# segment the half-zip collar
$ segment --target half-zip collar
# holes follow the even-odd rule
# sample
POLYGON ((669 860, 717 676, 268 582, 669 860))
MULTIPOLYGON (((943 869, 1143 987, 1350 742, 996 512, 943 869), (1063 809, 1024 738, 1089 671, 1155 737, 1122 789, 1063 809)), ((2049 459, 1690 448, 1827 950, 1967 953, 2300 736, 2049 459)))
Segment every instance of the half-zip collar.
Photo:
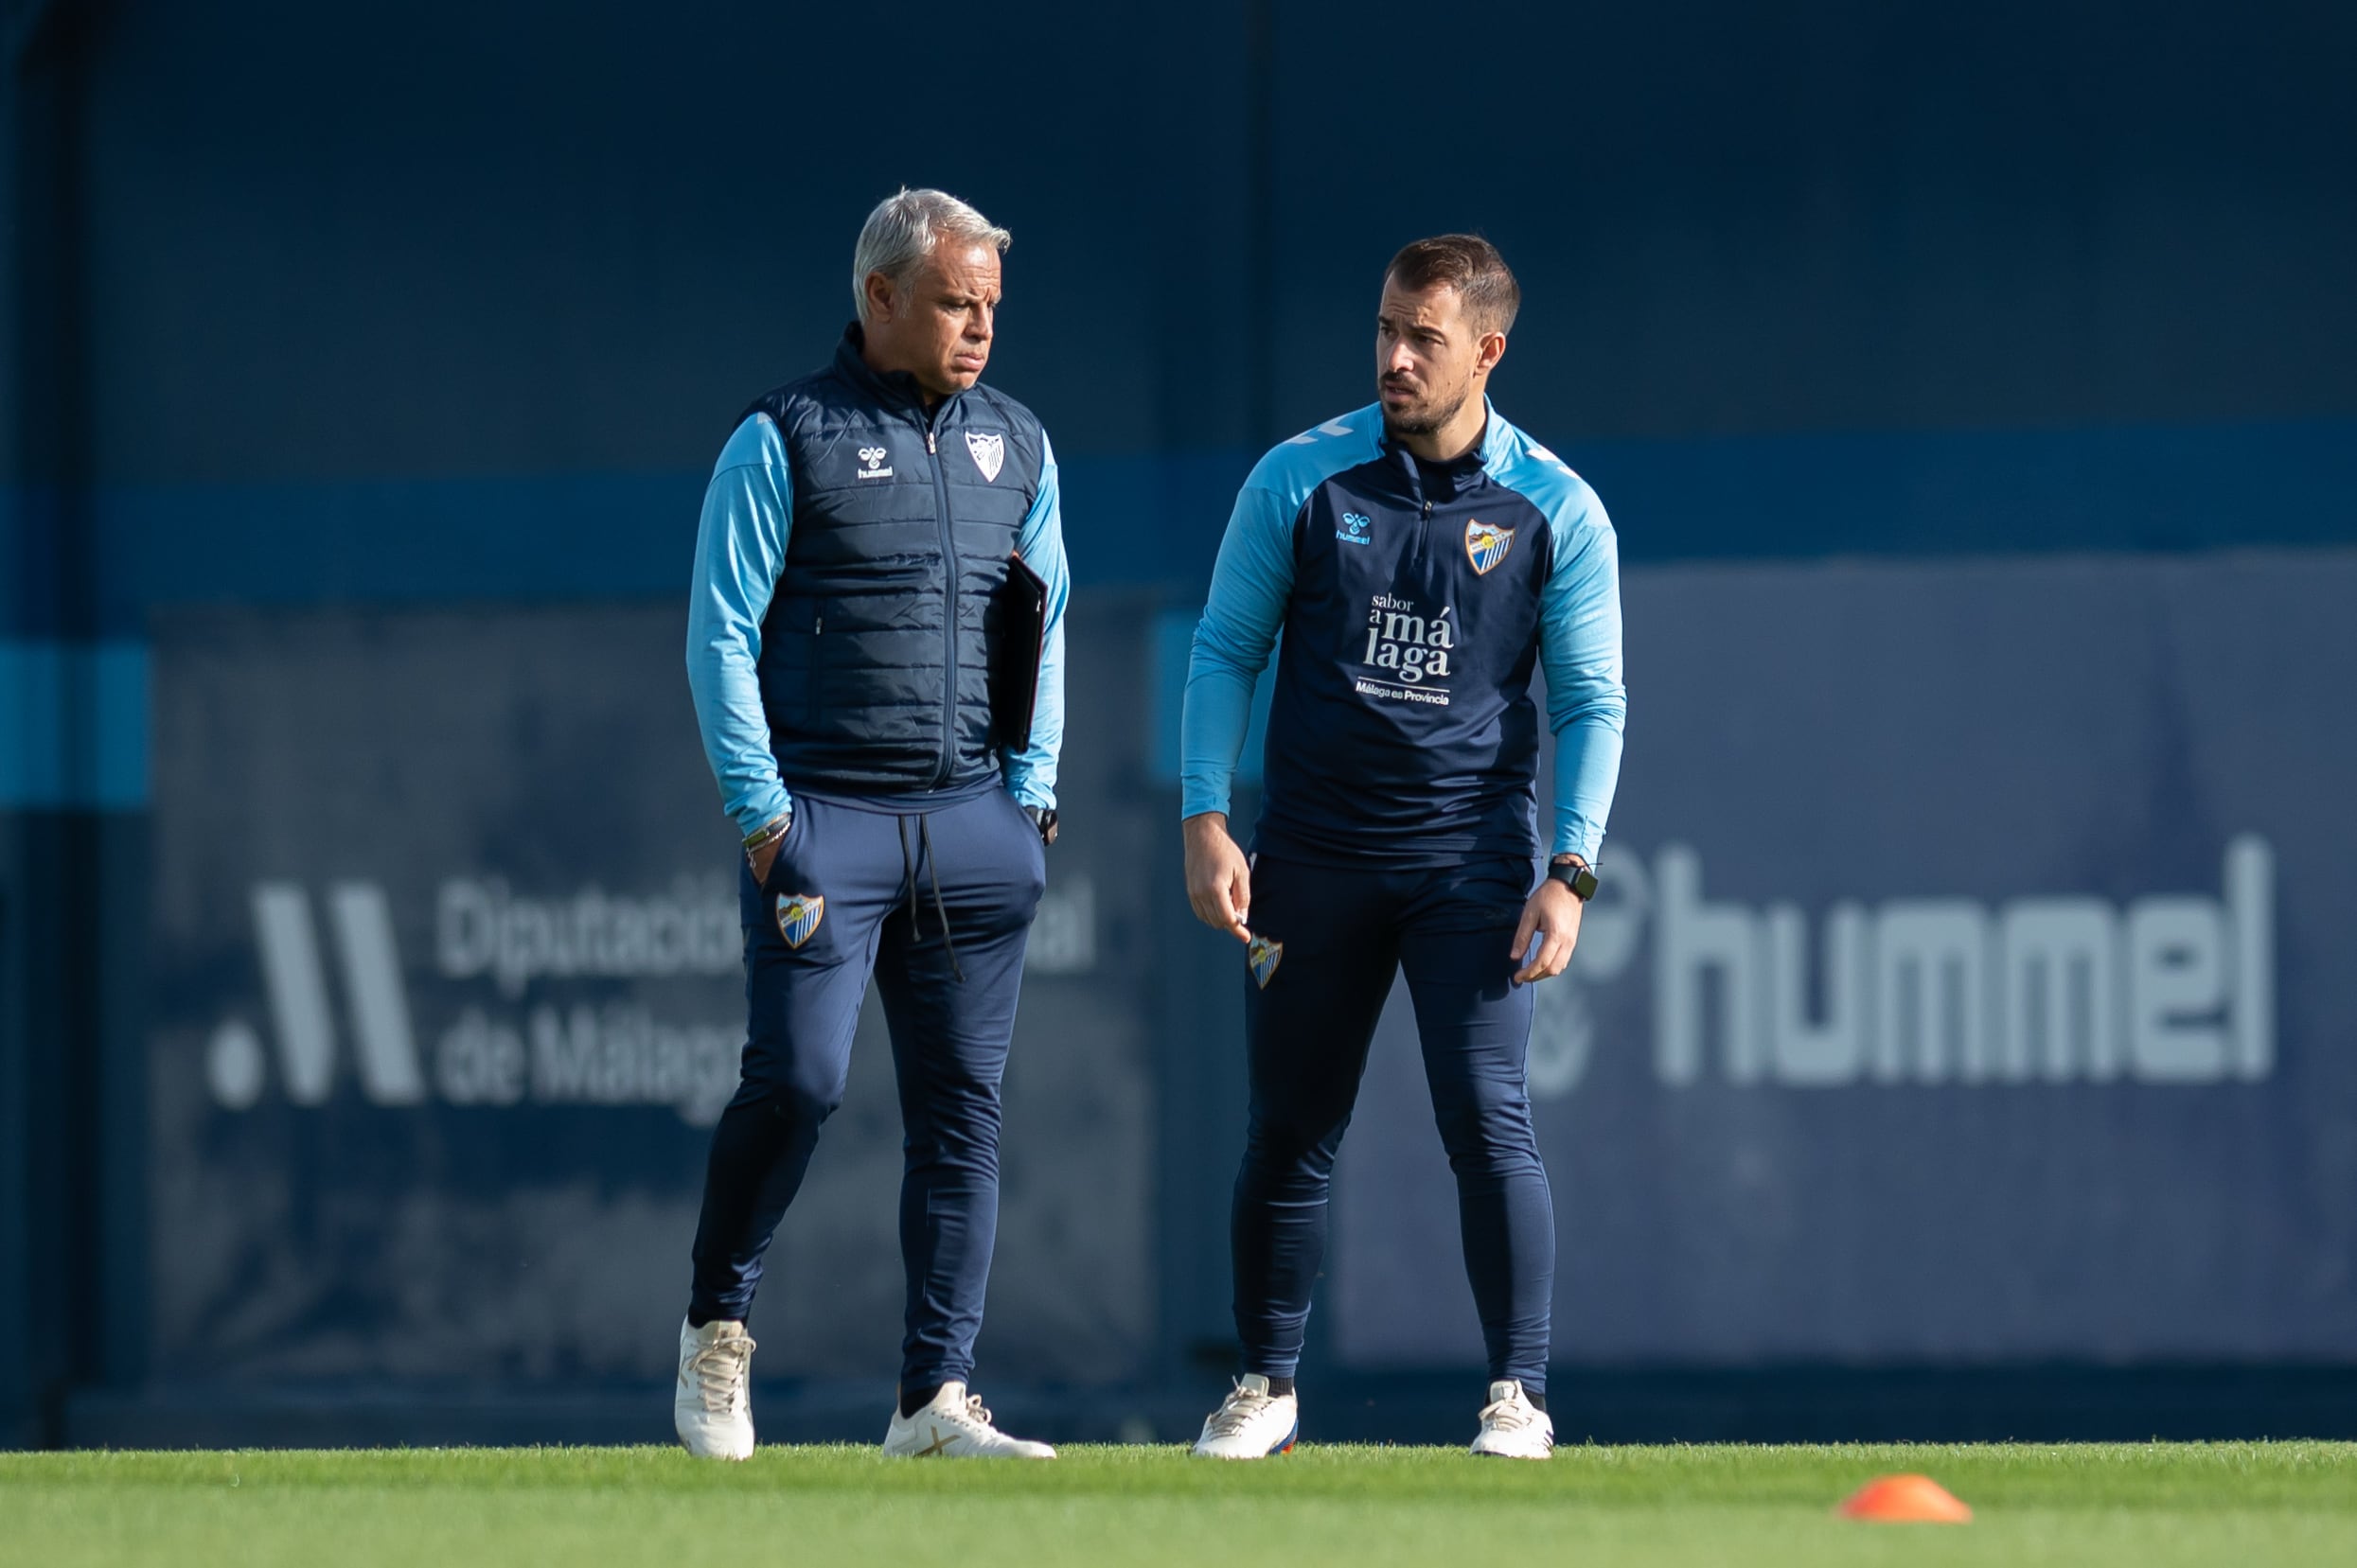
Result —
POLYGON ((1482 483, 1491 455, 1492 435, 1501 424, 1488 409, 1485 398, 1485 424, 1481 437, 1461 456, 1445 462, 1427 462, 1392 438, 1387 427, 1380 440, 1382 449, 1396 463, 1408 498, 1416 514, 1415 545, 1410 558, 1414 567, 1421 571, 1431 556, 1433 510, 1436 504, 1447 504, 1482 483))
POLYGON ((1436 464, 1420 458, 1392 437, 1387 427, 1380 438, 1381 449, 1397 463, 1409 497, 1421 517, 1428 518, 1434 503, 1445 503, 1474 486, 1490 463, 1497 458, 1502 440, 1502 424, 1488 408, 1485 397, 1485 423, 1480 438, 1458 458, 1436 464))

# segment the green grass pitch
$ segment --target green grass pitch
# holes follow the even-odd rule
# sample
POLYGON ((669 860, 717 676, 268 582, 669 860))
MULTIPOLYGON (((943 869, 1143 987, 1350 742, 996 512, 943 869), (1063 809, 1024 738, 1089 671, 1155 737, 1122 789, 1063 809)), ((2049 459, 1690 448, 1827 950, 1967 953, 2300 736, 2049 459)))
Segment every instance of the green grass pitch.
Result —
POLYGON ((1551 1464, 1475 1460, 1456 1450, 1314 1446, 1267 1464, 1212 1465, 1170 1447, 1072 1447, 1054 1464, 894 1462, 861 1448, 767 1448, 743 1466, 703 1464, 663 1449, 0 1454, 0 1564, 84 1565, 399 1565, 403 1568, 634 1564, 684 1568, 818 1564, 1711 1564, 1981 1563, 2021 1565, 2357 1563, 2357 1445, 2299 1442, 2245 1445, 1564 1448, 1551 1464), (1867 1478, 1903 1470, 1931 1473, 1976 1509, 1965 1526, 1858 1524, 1834 1518, 1833 1506, 1867 1478))

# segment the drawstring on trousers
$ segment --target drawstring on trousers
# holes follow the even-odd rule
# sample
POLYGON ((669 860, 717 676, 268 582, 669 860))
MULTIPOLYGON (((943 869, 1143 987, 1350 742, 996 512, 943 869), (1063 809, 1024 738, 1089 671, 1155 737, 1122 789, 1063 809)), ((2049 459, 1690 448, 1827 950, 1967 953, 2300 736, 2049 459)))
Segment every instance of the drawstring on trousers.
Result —
MULTIPOLYGON (((919 849, 930 869, 933 902, 941 923, 944 943, 954 977, 962 983, 964 975, 956 954, 939 875, 938 860, 930 838, 929 815, 920 814, 917 819, 919 829, 919 849)), ((918 894, 907 830, 908 819, 904 815, 895 818, 903 861, 903 879, 900 890, 907 900, 911 915, 913 938, 922 938, 918 894)))

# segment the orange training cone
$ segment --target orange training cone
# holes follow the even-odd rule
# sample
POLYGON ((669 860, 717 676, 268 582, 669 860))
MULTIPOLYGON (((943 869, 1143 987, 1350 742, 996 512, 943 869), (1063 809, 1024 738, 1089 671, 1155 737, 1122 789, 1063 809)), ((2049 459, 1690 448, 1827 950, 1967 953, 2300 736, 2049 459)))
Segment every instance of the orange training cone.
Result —
POLYGON ((1837 1513, 1848 1519, 1882 1523, 1966 1524, 1973 1518, 1971 1509, 1952 1493, 1925 1475, 1906 1473, 1880 1477, 1868 1483, 1838 1506, 1837 1513))

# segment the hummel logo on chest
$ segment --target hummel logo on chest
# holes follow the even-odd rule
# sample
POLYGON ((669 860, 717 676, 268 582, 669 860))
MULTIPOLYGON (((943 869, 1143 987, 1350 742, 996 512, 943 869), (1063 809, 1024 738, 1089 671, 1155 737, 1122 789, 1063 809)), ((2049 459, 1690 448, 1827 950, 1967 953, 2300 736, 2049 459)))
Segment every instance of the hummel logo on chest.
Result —
POLYGON ((859 451, 863 467, 856 473, 859 480, 885 479, 893 477, 894 471, 892 467, 882 466, 889 453, 889 449, 882 447, 863 447, 859 451))

